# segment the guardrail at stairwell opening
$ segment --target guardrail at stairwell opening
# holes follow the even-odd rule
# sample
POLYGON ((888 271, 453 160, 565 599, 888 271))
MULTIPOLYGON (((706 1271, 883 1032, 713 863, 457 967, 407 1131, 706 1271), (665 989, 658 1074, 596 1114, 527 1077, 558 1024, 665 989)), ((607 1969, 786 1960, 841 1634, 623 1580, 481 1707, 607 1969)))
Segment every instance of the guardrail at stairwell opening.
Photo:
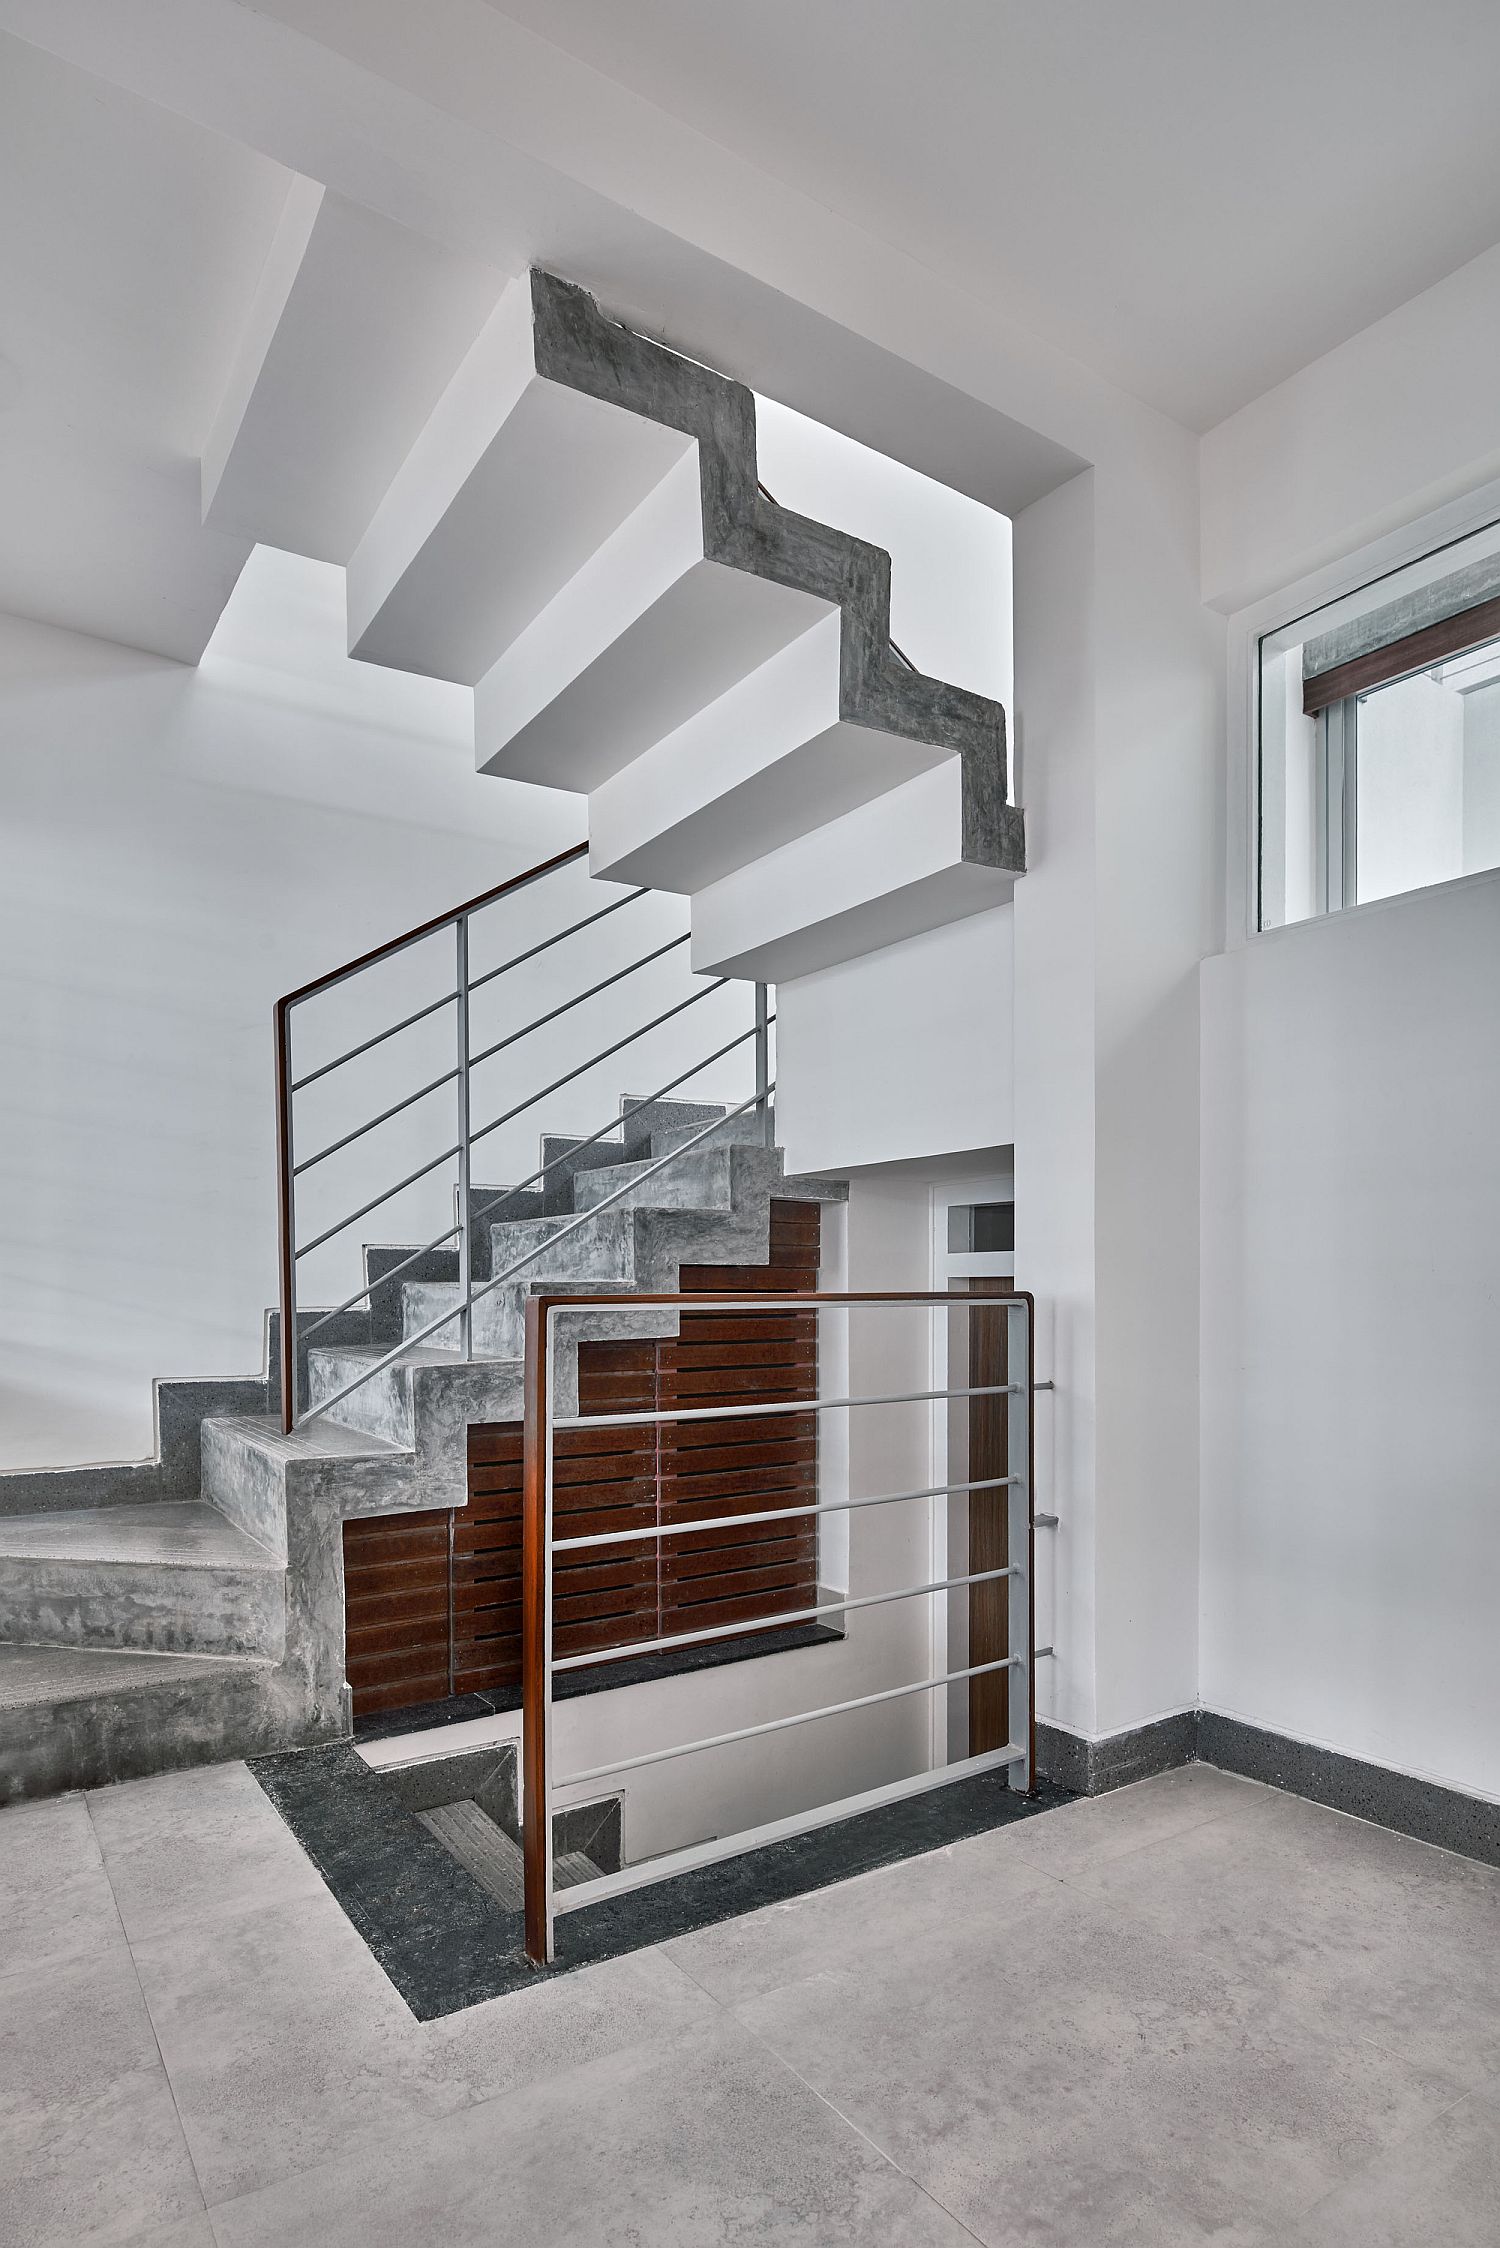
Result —
MULTIPOLYGON (((526 1951, 539 1964, 555 1958, 557 1917, 629 1890, 978 1774, 1004 1771, 1014 1789, 1032 1791, 1034 1760, 1034 1302, 1028 1293, 736 1291, 535 1297, 526 1306, 522 1591, 523 1811, 526 1951), (819 1536, 839 1516, 850 1526, 849 1556, 862 1550, 854 1529, 871 1509, 938 1508, 949 1518, 962 1508, 965 1568, 814 1600, 787 1613, 714 1623, 655 1637, 559 1655, 555 1643, 555 1567, 597 1562, 767 1523, 809 1518, 819 1536), (897 1772, 810 1806, 804 1804, 560 1889, 553 1882, 553 1834, 558 1795, 684 1758, 712 1754, 874 1709, 897 1711, 933 1694, 947 1697, 916 1755, 911 1728, 890 1746, 897 1772), (685 1508, 648 1504, 648 1520, 589 1527, 576 1490, 563 1489, 565 1535, 558 1536, 557 1437, 568 1432, 703 1430, 794 1415, 852 1428, 856 1415, 905 1409, 920 1419, 905 1425, 945 1467, 956 1457, 944 1432, 956 1410, 971 1429, 976 1408, 1001 1420, 1001 1442, 978 1462, 998 1472, 937 1475, 916 1488, 864 1488, 895 1453, 885 1438, 838 1454, 863 1463, 829 1496, 820 1471, 811 1497, 756 1489, 757 1471, 685 1508), (577 1410, 579 1335, 606 1336, 613 1320, 638 1337, 643 1314, 657 1316, 656 1335, 680 1334, 693 1317, 765 1320, 781 1313, 819 1337, 832 1321, 880 1320, 905 1309, 945 1323, 942 1348, 922 1355, 925 1366, 961 1370, 963 1378, 856 1394, 814 1394, 587 1414, 577 1410), (757 1721, 632 1748, 631 1753, 559 1772, 554 1753, 554 1691, 559 1676, 585 1668, 709 1647, 834 1617, 857 1620, 859 1662, 881 1669, 881 1684, 757 1721), (885 1678, 912 1639, 878 1642, 873 1620, 902 1603, 928 1603, 926 1674, 885 1678), (1004 1682, 998 1746, 971 1748, 975 1681, 1004 1682), (962 1603, 955 1636, 946 1629, 956 1595, 962 1603), (985 1347, 975 1351, 976 1321, 989 1323, 985 1347), (953 1326, 968 1330, 954 1348, 953 1326)), ((648 1696, 633 1696, 634 1711, 663 1706, 648 1696)), ((842 1355, 816 1350, 815 1367, 842 1355)))

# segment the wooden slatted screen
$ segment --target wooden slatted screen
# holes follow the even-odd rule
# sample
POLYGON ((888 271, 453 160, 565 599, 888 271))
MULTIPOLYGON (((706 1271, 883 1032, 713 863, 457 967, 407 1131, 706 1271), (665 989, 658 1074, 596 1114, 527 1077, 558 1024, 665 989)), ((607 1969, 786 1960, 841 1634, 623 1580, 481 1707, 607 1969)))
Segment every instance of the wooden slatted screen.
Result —
MULTIPOLYGON (((688 1536, 671 1534, 688 1515, 762 1512, 815 1500, 817 1479, 816 1417, 809 1413, 733 1422, 558 1433, 554 1512, 559 1536, 658 1525, 665 1534, 558 1562, 553 1593, 557 1653, 605 1649, 720 1622, 749 1621, 811 1606, 816 1586, 816 1528, 810 1517, 688 1536)), ((345 1537, 348 1667, 357 1716, 478 1690, 513 1691, 519 1684, 521 1427, 508 1422, 469 1429, 469 1507, 451 1516, 446 1512, 347 1524, 345 1537), (408 1542, 414 1524, 429 1544, 408 1542)), ((578 1354, 581 1414, 815 1396, 816 1334, 813 1314, 766 1314, 684 1313, 674 1342, 585 1343, 578 1354)), ((752 1294, 816 1287, 820 1232, 817 1204, 773 1201, 768 1265, 683 1268, 683 1292, 752 1294)))

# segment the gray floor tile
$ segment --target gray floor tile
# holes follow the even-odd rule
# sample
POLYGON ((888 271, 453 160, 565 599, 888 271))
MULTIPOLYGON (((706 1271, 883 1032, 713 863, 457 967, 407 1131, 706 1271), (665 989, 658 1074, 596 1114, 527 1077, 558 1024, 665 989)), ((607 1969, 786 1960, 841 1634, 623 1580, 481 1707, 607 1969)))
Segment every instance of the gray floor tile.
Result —
POLYGON ((0 2236, 9 2248, 111 2248, 170 2235, 171 2228, 204 2207, 130 1956, 122 1943, 117 1952, 96 1948, 9 1978, 0 1989, 0 2236))
POLYGON ((120 1920, 83 1798, 77 1794, 53 1801, 9 1808, 0 1813, 0 1978, 99 1947, 125 1949, 120 1920))
POLYGON ((1021 1857, 1013 1846, 1018 1826, 988 1833, 669 1942, 664 1952, 722 2002, 729 2003, 817 1973, 857 1970, 863 1957, 906 1945, 912 1929, 946 1924, 983 1925, 1002 1943, 1007 1918, 1060 1892, 1060 1884, 1021 1857))
POLYGON ((1303 2019, 1316 2031, 1373 2040, 1406 2059, 1480 2088, 1500 2080, 1500 1872, 1290 1797, 1281 1797, 1253 1819, 1204 1824, 1162 1849, 1097 1861, 1069 1877, 1145 1926, 1157 1928, 1239 1974, 1247 2004, 1284 2023, 1303 2019))
POLYGON ((244 1764, 232 1763, 90 1791, 86 1801, 128 1937, 134 1943, 195 1919, 282 1904, 327 1891, 315 1867, 244 1764))
POLYGON ((646 2040, 672 2036, 718 2012, 708 1995, 658 1951, 641 1951, 495 1999, 439 2020, 412 2026, 423 2079, 434 2101, 450 2107, 493 2098, 646 2040))
POLYGON ((644 2045, 481 2107, 214 2211, 220 2248, 407 2248, 416 2239, 469 2248, 745 2248, 973 2248, 968 2235, 759 2046, 721 2016, 672 2040, 644 2045))
POLYGON ((739 2005, 737 2015, 985 2241, 1255 2240, 1260 2228, 1289 2222, 1391 2139, 1427 2123, 1460 2096, 1455 2078, 1418 2069, 1373 2044, 1320 2034, 1304 2018, 1282 2025, 1240 1969, 1075 1889, 1061 1899, 1019 1912, 997 1934, 983 1926, 922 1929, 851 1970, 818 1975, 739 2005))
POLYGON ((211 2220, 206 2211, 165 2230, 155 2227, 133 2238, 122 2248, 218 2248, 211 2220))
POLYGON ((1202 1764, 1185 1766, 1097 1797, 1077 1801, 1015 1826, 1011 1836, 1018 1854, 1040 1869, 1062 1878, 1096 1863, 1168 1841, 1210 1821, 1257 1812, 1278 1800, 1273 1791, 1202 1764))
POLYGON ((443 2103, 428 2092, 414 2042, 412 2016, 338 1906, 326 1894, 255 1913, 196 1920, 135 1946, 136 1963, 197 2170, 209 2205, 322 2161, 339 2148, 439 2111, 443 2103))
POLYGON ((1500 2239, 1500 2106, 1482 2096, 1465 2100, 1415 2136, 1383 2153, 1361 2175, 1320 2202, 1287 2238, 1286 2248, 1493 2248, 1500 2239))

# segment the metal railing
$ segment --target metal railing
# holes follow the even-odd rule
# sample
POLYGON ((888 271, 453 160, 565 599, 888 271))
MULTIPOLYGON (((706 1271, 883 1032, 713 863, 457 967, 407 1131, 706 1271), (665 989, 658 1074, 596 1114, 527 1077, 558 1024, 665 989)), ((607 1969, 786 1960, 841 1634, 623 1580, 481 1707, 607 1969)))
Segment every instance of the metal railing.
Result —
MULTIPOLYGON (((523 1811, 526 1949, 539 1964, 555 1957, 555 1916, 717 1860, 978 1774, 1005 1769, 1012 1787, 1030 1793, 1035 1762, 1034 1472, 1034 1304, 1029 1294, 756 1292, 534 1296, 526 1306, 522 1548, 523 1811), (852 1413, 865 1408, 920 1406, 1005 1399, 1005 1473, 931 1482, 919 1488, 825 1498, 820 1477, 816 1500, 757 1513, 728 1513, 721 1501, 698 1517, 559 1538, 554 1533, 554 1457, 558 1434, 852 1413), (855 1515, 865 1509, 969 1499, 978 1492, 1005 1492, 1004 1563, 804 1605, 791 1610, 558 1656, 554 1643, 554 1567, 556 1556, 675 1539, 759 1522, 855 1515), (1002 1581, 1009 1588, 1002 1652, 805 1709, 556 1773, 553 1740, 554 1681, 560 1673, 804 1625, 906 1601, 936 1601, 1002 1581), (1004 1323, 1003 1379, 888 1392, 763 1399, 738 1404, 564 1414, 557 1410, 558 1320, 566 1313, 636 1315, 645 1307, 668 1313, 769 1315, 923 1308, 944 1319, 965 1313, 1004 1323), (558 1892, 553 1880, 553 1812, 557 1792, 876 1707, 888 1706, 1001 1674, 1008 1680, 1004 1745, 941 1760, 892 1780, 640 1862, 558 1892)), ((966 1622, 963 1652, 974 1653, 966 1622)))
POLYGON ((616 1055, 624 1054, 732 982, 728 977, 691 978, 693 989, 475 1125, 475 1071, 689 944, 688 931, 649 947, 475 1050, 471 1009, 476 994, 653 894, 643 887, 629 890, 476 975, 470 957, 474 924, 486 910, 584 863, 589 847, 582 842, 323 975, 278 1000, 275 1009, 280 1295, 279 1367, 283 1431, 328 1413, 405 1354, 456 1326, 459 1355, 474 1356, 474 1306, 542 1260, 556 1242, 589 1225, 652 1177, 713 1136, 732 1117, 755 1112, 766 1144, 773 1138, 769 1035, 774 1022, 765 985, 754 986, 754 1022, 693 1059, 643 1099, 646 1105, 665 1100, 740 1048, 753 1043, 755 1090, 627 1183, 563 1224, 502 1270, 476 1281, 471 1257, 475 1223, 501 1216, 523 1196, 546 1188, 552 1176, 621 1131, 621 1118, 613 1117, 519 1182, 475 1201, 474 1150, 616 1055), (297 1010, 450 930, 454 944, 452 986, 298 1075, 292 1050, 297 1010), (314 1403, 299 1397, 299 1356, 314 1339, 431 1256, 456 1250, 456 1301, 314 1403), (349 1233, 349 1229, 450 1164, 454 1170, 454 1223, 417 1246, 338 1302, 308 1318, 300 1303, 299 1269, 310 1256, 349 1233), (452 1138, 435 1153, 303 1240, 297 1237, 298 1182, 448 1086, 455 1098, 452 1138), (297 1146, 296 1097, 446 1010, 452 1010, 453 1058, 451 1064, 305 1153, 297 1146))

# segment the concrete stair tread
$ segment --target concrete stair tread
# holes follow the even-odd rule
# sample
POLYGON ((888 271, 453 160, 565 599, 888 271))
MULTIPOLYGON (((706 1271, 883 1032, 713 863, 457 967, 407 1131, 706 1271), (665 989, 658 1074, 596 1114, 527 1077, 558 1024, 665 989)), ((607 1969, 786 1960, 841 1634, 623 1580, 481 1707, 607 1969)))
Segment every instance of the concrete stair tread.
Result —
POLYGON ((139 1565, 157 1568, 217 1568, 281 1570, 284 1564, 212 1506, 194 1502, 159 1502, 11 1517, 0 1520, 0 1561, 77 1562, 122 1566, 139 1565))
MULTIPOLYGON (((389 1371, 398 1374, 408 1369, 433 1368, 451 1369, 465 1363, 458 1355, 457 1345, 447 1350, 428 1344, 404 1346, 399 1357, 391 1361, 389 1371)), ((384 1349, 351 1347, 317 1355, 355 1370, 360 1364, 376 1365, 386 1354, 384 1349)), ((456 1287, 442 1282, 407 1284, 414 1287, 442 1291, 445 1297, 458 1295, 456 1287)), ((371 1437, 366 1440, 371 1448, 387 1454, 402 1449, 389 1442, 371 1437)), ((485 1358, 489 1367, 513 1366, 519 1373, 523 1362, 518 1359, 485 1358)), ((320 1427, 338 1426, 325 1418, 298 1433, 313 1434, 320 1427)))
POLYGON ((51 1706, 161 1686, 263 1674, 272 1667, 268 1662, 248 1657, 226 1658, 21 1645, 0 1645, 0 1709, 51 1706))
MULTIPOLYGON (((212 1416, 214 1427, 228 1431, 279 1461, 311 1459, 409 1459, 409 1448, 334 1420, 325 1415, 290 1432, 283 1431, 278 1417, 269 1416, 212 1416)), ((452 1363, 442 1353, 415 1352, 411 1355, 437 1363, 452 1363)), ((340 1359, 360 1355, 354 1346, 335 1352, 340 1359)), ((361 1354, 373 1360, 382 1354, 375 1349, 361 1354)))

